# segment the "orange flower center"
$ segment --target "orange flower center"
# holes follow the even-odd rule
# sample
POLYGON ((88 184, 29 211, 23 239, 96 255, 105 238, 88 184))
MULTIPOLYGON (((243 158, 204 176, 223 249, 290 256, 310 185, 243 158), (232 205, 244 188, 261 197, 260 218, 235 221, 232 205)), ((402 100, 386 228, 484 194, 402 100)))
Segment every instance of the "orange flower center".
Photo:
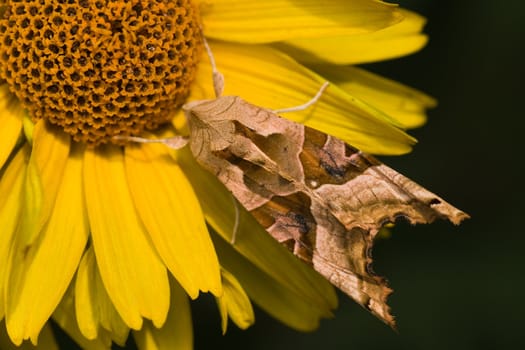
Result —
POLYGON ((176 109, 181 106, 189 92, 189 88, 194 78, 202 47, 197 10, 189 0, 11 0, 5 7, 5 11, 0 19, 0 78, 7 82, 11 90, 30 112, 34 120, 45 119, 60 127, 76 141, 83 142, 93 146, 111 141, 114 135, 137 135, 146 129, 151 130, 170 121, 176 109))

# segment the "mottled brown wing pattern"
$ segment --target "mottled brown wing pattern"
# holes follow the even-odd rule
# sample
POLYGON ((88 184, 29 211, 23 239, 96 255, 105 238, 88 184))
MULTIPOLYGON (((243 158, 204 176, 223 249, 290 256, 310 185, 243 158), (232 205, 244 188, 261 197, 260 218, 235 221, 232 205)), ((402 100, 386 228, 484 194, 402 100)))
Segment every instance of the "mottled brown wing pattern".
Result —
POLYGON ((438 197, 370 156, 364 154, 334 137, 279 117, 271 111, 250 104, 238 97, 226 96, 192 105, 187 111, 191 131, 190 144, 193 154, 201 165, 216 175, 242 204, 270 234, 300 258, 310 264, 329 281, 388 324, 394 327, 394 320, 386 303, 387 297, 391 292, 384 279, 376 276, 371 269, 371 251, 374 237, 383 225, 401 216, 413 223, 428 223, 437 218, 448 219, 456 224, 468 216, 438 197))

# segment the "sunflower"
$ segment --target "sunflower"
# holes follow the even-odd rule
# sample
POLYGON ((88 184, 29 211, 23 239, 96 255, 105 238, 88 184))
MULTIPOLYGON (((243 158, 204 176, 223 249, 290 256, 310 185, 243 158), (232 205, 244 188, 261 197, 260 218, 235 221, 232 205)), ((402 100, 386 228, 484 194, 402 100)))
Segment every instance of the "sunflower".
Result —
POLYGON ((340 138, 365 151, 378 154, 400 154, 408 152, 415 141, 402 130, 425 123, 425 109, 435 102, 420 92, 350 65, 407 55, 421 48, 427 40, 421 32, 425 19, 397 6, 373 0, 269 0, 264 2, 243 0, 9 0, 0 2, 0 225, 3 234, 0 243, 1 346, 20 345, 25 339, 45 349, 57 348, 50 325, 51 319, 83 348, 110 349, 112 342, 124 346, 131 332, 138 348, 192 348, 192 330, 189 300, 197 298, 202 291, 216 297, 225 333, 228 319, 243 329, 255 322, 251 301, 288 326, 298 330, 311 330, 338 305, 333 287, 266 234, 248 213, 241 211, 240 226, 234 230, 236 211, 230 195, 216 179, 198 166, 186 148, 175 152, 160 144, 124 145, 114 135, 147 135, 161 137, 188 133, 180 106, 187 101, 214 97, 210 63, 204 58, 201 30, 208 39, 226 83, 225 94, 236 94, 257 105, 275 109, 298 105, 310 99, 325 80, 332 82, 312 113, 308 111, 290 113, 285 116, 340 138), (239 231, 235 244, 230 244, 233 231, 239 231))

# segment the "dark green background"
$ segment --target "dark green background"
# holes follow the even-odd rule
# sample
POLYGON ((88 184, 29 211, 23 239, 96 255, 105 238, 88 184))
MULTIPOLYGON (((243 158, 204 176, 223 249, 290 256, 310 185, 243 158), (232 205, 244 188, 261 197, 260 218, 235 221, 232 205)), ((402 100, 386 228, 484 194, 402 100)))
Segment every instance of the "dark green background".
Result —
POLYGON ((239 349, 490 349, 525 348, 524 259, 523 192, 522 156, 517 154, 525 139, 523 123, 524 75, 522 50, 525 42, 525 3, 519 0, 507 1, 480 0, 476 1, 413 0, 400 2, 430 19, 425 31, 430 35, 430 42, 424 50, 412 56, 379 64, 367 65, 369 69, 421 89, 438 98, 439 106, 430 112, 428 125, 411 133, 420 140, 413 153, 402 157, 382 159, 389 164, 469 213, 473 218, 457 228, 445 223, 414 227, 398 225, 392 238, 377 243, 375 253, 375 271, 388 277, 395 292, 389 301, 397 318, 399 333, 394 332, 343 295, 335 319, 323 321, 318 331, 304 334, 293 331, 266 316, 261 310, 256 310, 257 323, 246 331, 239 331, 232 324, 226 336, 220 336, 219 318, 214 304, 205 300, 194 303, 195 341, 196 349, 222 348, 239 349))

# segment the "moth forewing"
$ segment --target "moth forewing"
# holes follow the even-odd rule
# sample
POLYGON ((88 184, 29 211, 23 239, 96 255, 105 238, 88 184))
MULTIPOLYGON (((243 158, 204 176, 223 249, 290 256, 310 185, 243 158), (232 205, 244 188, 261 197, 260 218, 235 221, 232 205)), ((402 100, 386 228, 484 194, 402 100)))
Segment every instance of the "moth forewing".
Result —
POLYGON ((385 301, 391 292, 384 280, 374 275, 371 269, 371 251, 375 234, 385 223, 395 221, 397 217, 403 216, 413 223, 426 223, 438 218, 447 218, 456 223, 467 216, 426 190, 381 163, 374 158, 363 154, 340 140, 304 126, 279 117, 271 111, 238 100, 228 113, 223 113, 222 117, 230 123, 236 125, 231 144, 217 152, 213 152, 214 144, 226 144, 223 133, 209 133, 219 138, 210 137, 207 154, 202 153, 196 156, 201 165, 216 174, 239 201, 273 237, 290 248, 293 253, 309 263, 332 283, 387 323, 393 326, 394 322, 385 301))

